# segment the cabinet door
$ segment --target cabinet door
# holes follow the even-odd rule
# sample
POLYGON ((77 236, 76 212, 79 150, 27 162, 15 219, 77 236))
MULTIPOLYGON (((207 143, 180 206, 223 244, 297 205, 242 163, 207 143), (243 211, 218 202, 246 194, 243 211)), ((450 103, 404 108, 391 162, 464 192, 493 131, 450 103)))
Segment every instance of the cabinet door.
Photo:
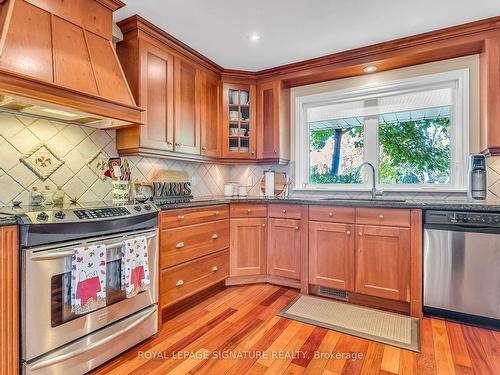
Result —
POLYGON ((300 220, 282 219, 269 219, 268 238, 268 274, 278 276, 300 280, 301 276, 301 251, 302 229, 300 220))
POLYGON ((179 152, 193 154, 200 154, 200 102, 201 87, 200 78, 201 72, 192 64, 180 58, 175 58, 175 65, 175 144, 174 151, 179 152))
POLYGON ((221 81, 215 76, 205 72, 203 74, 201 98, 201 155, 211 157, 219 157, 221 152, 221 119, 220 115, 221 103, 221 81))
POLYGON ((334 288, 352 291, 354 290, 354 239, 353 226, 349 224, 318 222, 311 221, 309 224, 309 283, 334 288))
POLYGON ((356 280, 355 291, 364 294, 401 301, 409 301, 410 248, 411 237, 409 228, 384 227, 378 226, 358 225, 356 229, 356 280))
POLYGON ((232 219, 230 226, 230 276, 239 276, 260 275, 266 273, 266 246, 267 230, 265 218, 250 218, 246 219, 232 219))
POLYGON ((140 126, 140 130, 141 146, 158 150, 169 151, 173 151, 174 133, 174 59, 172 55, 156 47, 145 43, 141 49, 141 75, 142 79, 140 100, 139 105, 144 106, 146 110, 143 114, 144 126, 140 126))
POLYGON ((279 120, 279 82, 267 82, 257 86, 257 118, 258 140, 257 150, 259 159, 275 158, 279 157, 279 120))

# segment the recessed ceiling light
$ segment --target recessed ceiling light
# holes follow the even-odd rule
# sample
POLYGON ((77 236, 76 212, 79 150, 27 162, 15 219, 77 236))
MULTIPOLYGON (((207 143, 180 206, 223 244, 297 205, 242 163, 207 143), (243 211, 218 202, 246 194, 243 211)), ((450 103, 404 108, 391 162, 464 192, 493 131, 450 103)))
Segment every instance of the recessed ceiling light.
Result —
POLYGON ((366 73, 370 73, 374 72, 378 70, 378 67, 373 65, 370 65, 365 67, 364 66, 363 71, 366 73))
POLYGON ((249 40, 254 43, 258 42, 259 41, 261 37, 260 34, 256 33, 251 33, 249 36, 249 40))

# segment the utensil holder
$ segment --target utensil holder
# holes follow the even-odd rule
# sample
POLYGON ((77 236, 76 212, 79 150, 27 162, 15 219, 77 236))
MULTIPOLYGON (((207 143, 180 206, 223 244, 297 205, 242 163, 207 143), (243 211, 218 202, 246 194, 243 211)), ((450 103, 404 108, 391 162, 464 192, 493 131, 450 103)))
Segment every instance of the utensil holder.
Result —
POLYGON ((130 199, 130 182, 128 181, 114 180, 112 182, 112 202, 115 203, 124 203, 129 201, 130 199))

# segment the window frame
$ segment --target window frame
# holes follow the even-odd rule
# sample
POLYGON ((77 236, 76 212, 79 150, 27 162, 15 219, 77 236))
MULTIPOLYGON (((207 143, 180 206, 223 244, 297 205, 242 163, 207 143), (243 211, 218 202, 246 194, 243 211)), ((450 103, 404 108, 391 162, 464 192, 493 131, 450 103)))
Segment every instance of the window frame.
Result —
MULTIPOLYGON (((307 121, 307 108, 337 103, 344 101, 365 100, 385 94, 395 95, 408 92, 443 87, 449 87, 453 84, 453 104, 451 114, 450 140, 451 148, 450 183, 446 184, 380 184, 378 180, 379 147, 378 136, 378 129, 372 126, 366 126, 366 121, 375 121, 370 116, 365 117, 364 136, 365 140, 364 161, 375 162, 376 174, 376 187, 378 191, 452 192, 465 192, 467 188, 467 176, 469 145, 469 68, 462 69, 367 85, 356 88, 344 89, 297 97, 295 101, 295 146, 294 150, 295 170, 295 176, 294 191, 365 191, 371 188, 371 177, 361 184, 309 184, 310 164, 310 133, 307 121), (375 143, 366 140, 375 138, 375 143)), ((363 169, 363 173, 367 173, 367 169, 363 169)))

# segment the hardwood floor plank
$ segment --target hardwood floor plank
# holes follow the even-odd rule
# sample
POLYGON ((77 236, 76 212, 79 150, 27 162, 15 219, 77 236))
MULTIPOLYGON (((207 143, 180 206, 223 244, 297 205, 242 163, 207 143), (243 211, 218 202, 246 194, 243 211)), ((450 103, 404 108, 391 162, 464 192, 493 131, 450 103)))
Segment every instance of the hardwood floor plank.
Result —
POLYGON ((452 357, 450 345, 446 329, 446 325, 444 320, 436 319, 432 319, 431 322, 432 331, 434 347, 436 362, 437 375, 455 375, 455 368, 452 357))
POLYGON ((400 354, 399 369, 399 374, 402 375, 416 375, 417 373, 417 353, 406 350, 401 350, 400 354))
POLYGON ((399 372, 401 349, 386 345, 384 349, 381 365, 381 369, 390 373, 396 374, 400 373, 399 372))
POLYGON ((460 324, 448 321, 444 324, 446 324, 446 328, 450 345, 451 353, 455 367, 455 370, 458 375, 469 375, 474 373, 472 368, 472 364, 460 324))
POLYGON ((377 374, 381 371, 381 367, 384 351, 384 345, 379 343, 373 342, 369 342, 368 348, 364 362, 361 372, 362 375, 373 375, 377 374))
POLYGON ((318 348, 323 340, 327 332, 327 329, 319 327, 315 327, 310 335, 302 346, 299 350, 301 354, 300 356, 292 360, 292 364, 294 364, 306 368, 314 357, 314 353, 318 348))
POLYGON ((493 369, 493 365, 489 361, 489 359, 484 349, 480 338, 474 327, 467 325, 462 325, 461 327, 471 360, 473 369, 475 374, 480 375, 489 375, 494 374, 493 369))
POLYGON ((484 349, 489 362, 492 366, 492 370, 494 374, 500 374, 500 341, 497 340, 492 331, 480 328, 473 327, 473 330, 477 332, 477 333, 480 338, 481 343, 484 349))
POLYGON ((322 341, 317 350, 319 357, 314 359, 310 361, 304 373, 304 374, 313 375, 321 373, 324 369, 330 357, 332 352, 341 336, 341 334, 335 331, 326 330, 327 331, 322 341))
POLYGON ((431 319, 427 318, 423 318, 420 322, 420 329, 421 351, 420 355, 417 358, 417 373, 420 374, 432 375, 436 374, 436 364, 434 347, 433 338, 433 334, 431 324, 431 319))

